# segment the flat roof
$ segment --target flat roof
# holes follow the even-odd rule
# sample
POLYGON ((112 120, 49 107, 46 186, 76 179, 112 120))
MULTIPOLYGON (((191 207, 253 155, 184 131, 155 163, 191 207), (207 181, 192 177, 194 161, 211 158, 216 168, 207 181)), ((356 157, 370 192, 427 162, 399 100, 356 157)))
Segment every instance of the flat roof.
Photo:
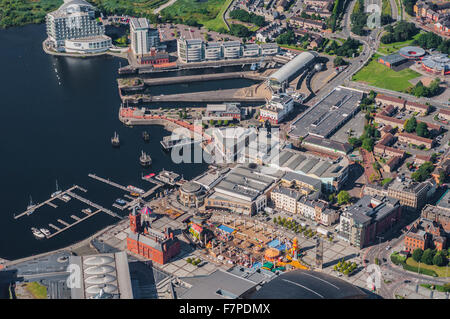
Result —
POLYGON ((326 138, 333 134, 336 129, 351 118, 352 114, 358 110, 360 102, 363 96, 363 92, 362 91, 341 87, 337 87, 331 92, 306 111, 304 114, 291 125, 291 130, 289 134, 297 137, 306 136, 309 134, 326 138))
POLYGON ((233 273, 221 270, 217 270, 209 275, 205 276, 183 277, 179 279, 190 286, 185 292, 178 296, 178 299, 237 299, 257 285, 254 281, 249 280, 233 273))
POLYGON ((396 53, 395 54, 385 55, 387 56, 383 56, 379 59, 381 59, 385 62, 387 62, 392 65, 400 63, 407 61, 407 58, 404 57, 396 53))
POLYGON ((319 272, 299 269, 283 273, 262 286, 260 289, 251 294, 250 299, 363 299, 369 297, 361 289, 349 283, 334 276, 319 272))

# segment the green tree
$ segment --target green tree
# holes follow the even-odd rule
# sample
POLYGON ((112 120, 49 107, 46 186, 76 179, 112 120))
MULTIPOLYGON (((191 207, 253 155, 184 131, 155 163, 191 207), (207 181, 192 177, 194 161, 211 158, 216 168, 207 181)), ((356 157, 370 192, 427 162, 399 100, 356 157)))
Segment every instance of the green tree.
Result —
POLYGON ((417 124, 416 129, 415 129, 418 136, 427 138, 428 136, 429 138, 429 133, 427 125, 425 122, 421 122, 417 124))
POLYGON ((362 148, 370 152, 372 152, 373 151, 374 143, 373 139, 371 138, 364 138, 362 142, 362 148))
POLYGON ((412 256, 413 260, 415 260, 417 262, 421 261, 422 256, 423 254, 423 250, 419 248, 417 248, 413 251, 412 256))
POLYGON ((429 248, 424 251, 422 256, 421 261, 422 262, 428 265, 432 265, 433 264, 433 260, 435 253, 435 251, 430 248, 429 248))
POLYGON ((413 116, 405 122, 404 127, 405 131, 409 133, 411 133, 415 132, 417 124, 417 121, 415 117, 413 116))
POLYGON ((434 257, 433 258, 433 264, 437 266, 443 266, 445 262, 445 257, 440 253, 436 253, 434 257))
POLYGON ((338 202, 339 205, 346 204, 348 204, 350 200, 350 196, 348 192, 344 190, 343 190, 339 192, 337 196, 338 202))

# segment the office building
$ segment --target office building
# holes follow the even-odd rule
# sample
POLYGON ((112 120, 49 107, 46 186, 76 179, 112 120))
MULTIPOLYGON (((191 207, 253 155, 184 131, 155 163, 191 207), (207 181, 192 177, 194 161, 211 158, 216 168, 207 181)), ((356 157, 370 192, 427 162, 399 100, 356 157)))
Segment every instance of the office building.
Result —
POLYGON ((393 181, 383 186, 372 184, 366 184, 363 191, 365 195, 376 196, 388 196, 399 200, 402 205, 411 210, 417 210, 422 208, 425 204, 428 196, 428 192, 435 186, 429 181, 419 183, 405 178, 402 176, 398 176, 393 181))
POLYGON ((396 222, 400 221, 402 209, 399 201, 390 197, 371 196, 365 195, 358 202, 344 210, 341 214, 339 228, 339 237, 342 239, 359 248, 363 248, 372 243, 376 242, 377 238, 384 232, 390 229, 396 222))
POLYGON ((283 93, 273 95, 271 99, 265 106, 260 108, 260 112, 259 119, 262 121, 268 121, 273 124, 278 124, 282 122, 286 118, 289 113, 291 113, 294 107, 294 100, 290 95, 283 93))

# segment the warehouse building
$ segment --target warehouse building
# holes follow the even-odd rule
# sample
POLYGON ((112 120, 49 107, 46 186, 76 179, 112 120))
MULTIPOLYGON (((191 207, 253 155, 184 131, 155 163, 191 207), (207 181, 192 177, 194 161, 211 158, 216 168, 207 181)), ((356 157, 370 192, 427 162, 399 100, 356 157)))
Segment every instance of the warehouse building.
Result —
POLYGON ((392 68, 400 65, 406 62, 407 60, 407 58, 402 56, 398 54, 390 54, 392 55, 383 56, 378 59, 378 62, 385 65, 390 68, 392 68))
POLYGON ((293 79, 297 75, 302 72, 307 68, 312 65, 318 56, 317 52, 308 51, 310 52, 303 52, 298 55, 292 60, 286 64, 270 76, 268 80, 269 85, 276 90, 282 88, 287 88, 289 81, 293 79))
POLYGON ((275 183, 283 176, 284 172, 274 171, 269 172, 261 166, 253 164, 247 165, 240 165, 231 170, 225 178, 218 184, 214 188, 214 192, 205 200, 205 209, 212 208, 228 210, 232 212, 250 216, 264 209, 267 204, 267 200, 271 190, 275 187, 275 183))
POLYGON ((358 90, 341 87, 339 86, 319 101, 312 107, 302 114, 302 116, 293 123, 292 123, 289 135, 295 138, 305 137, 309 135, 317 136, 323 138, 328 138, 333 134, 349 120, 359 111, 359 105, 364 93, 358 90))
POLYGON ((332 161, 301 152, 288 149, 284 149, 275 158, 270 161, 270 166, 286 172, 291 172, 310 177, 321 181, 322 185, 322 188, 328 191, 338 191, 347 180, 349 169, 349 160, 345 157, 338 158, 337 160, 332 161))

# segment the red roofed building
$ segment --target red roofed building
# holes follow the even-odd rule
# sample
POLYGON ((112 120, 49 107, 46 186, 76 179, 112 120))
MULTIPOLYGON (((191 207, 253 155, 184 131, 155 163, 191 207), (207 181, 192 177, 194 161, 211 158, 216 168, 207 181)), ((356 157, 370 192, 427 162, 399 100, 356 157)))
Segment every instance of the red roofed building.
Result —
POLYGON ((146 258, 161 265, 167 263, 170 259, 179 254, 180 250, 180 243, 177 237, 175 237, 172 229, 168 228, 162 233, 151 228, 147 222, 143 220, 141 214, 134 209, 132 213, 129 215, 130 229, 127 240, 127 250, 146 258))

